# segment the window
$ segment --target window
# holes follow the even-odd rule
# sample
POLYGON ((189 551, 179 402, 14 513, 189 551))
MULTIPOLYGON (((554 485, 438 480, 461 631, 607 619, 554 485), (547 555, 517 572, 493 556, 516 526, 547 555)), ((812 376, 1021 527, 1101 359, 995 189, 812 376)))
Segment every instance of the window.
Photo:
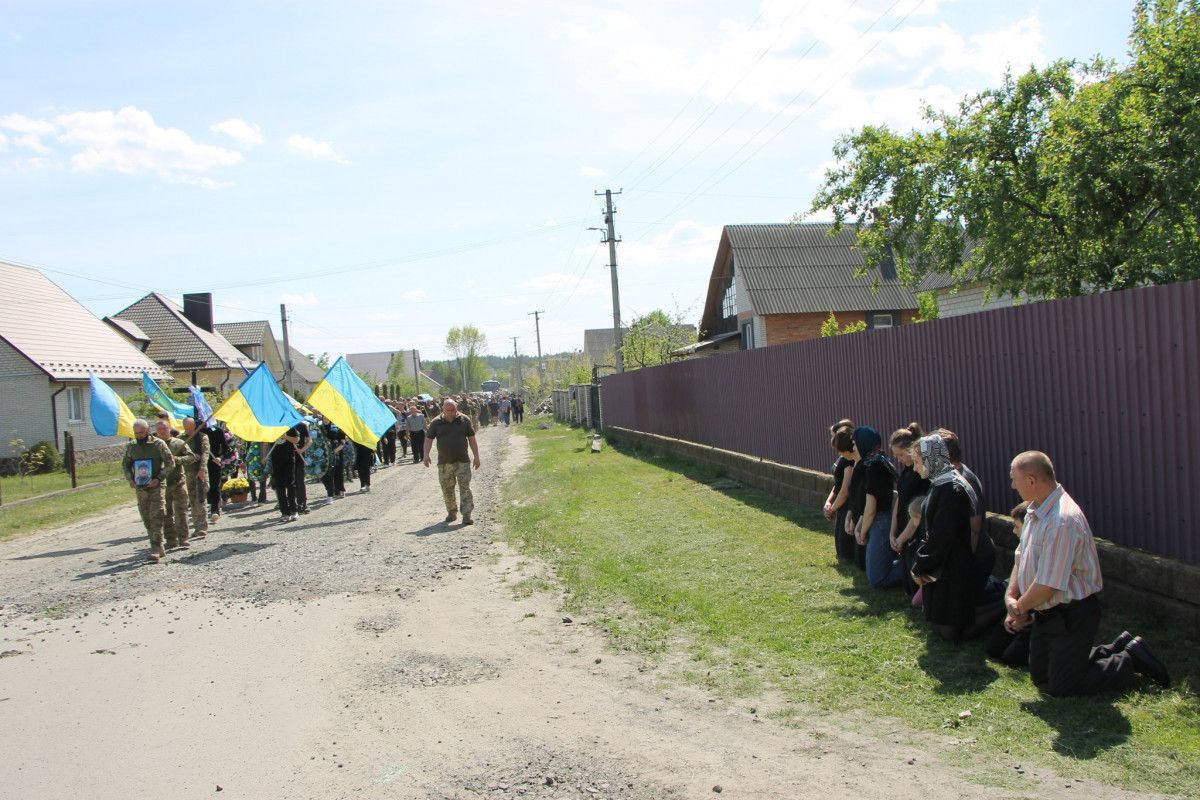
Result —
POLYGON ((67 389, 67 406, 68 422, 82 422, 84 418, 83 414, 82 391, 81 387, 71 387, 67 389))
POLYGON ((883 329, 898 326, 901 318, 899 313, 893 312, 879 313, 867 313, 867 325, 868 329, 883 329))
POLYGON ((742 348, 746 350, 754 349, 755 345, 754 340, 754 333, 753 320, 743 322, 741 329, 741 338, 742 348))
POLYGON ((737 312, 736 282, 736 275, 731 271, 729 282, 722 301, 722 317, 725 318, 736 316, 737 312))

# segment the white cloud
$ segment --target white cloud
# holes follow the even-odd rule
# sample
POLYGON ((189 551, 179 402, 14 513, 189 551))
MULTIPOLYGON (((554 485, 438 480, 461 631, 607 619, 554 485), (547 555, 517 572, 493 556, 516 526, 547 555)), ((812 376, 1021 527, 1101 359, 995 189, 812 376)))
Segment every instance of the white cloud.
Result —
POLYGON ((38 135, 48 135, 56 132, 57 128, 52 122, 45 120, 40 120, 29 118, 17 113, 12 113, 0 118, 0 126, 13 131, 24 133, 30 133, 38 135))
POLYGON ((0 131, 0 151, 7 151, 7 137, 0 131))
POLYGON ((645 265, 660 265, 676 263, 699 264, 711 263, 722 232, 722 225, 706 226, 694 221, 682 220, 673 225, 666 233, 653 237, 649 243, 629 241, 622 245, 618 263, 645 265))
POLYGON ((311 291, 302 295, 286 293, 279 296, 280 302, 294 307, 306 307, 318 305, 318 300, 311 291))
POLYGON ((405 319, 406 315, 402 313, 382 313, 378 312, 374 313, 368 314, 368 320, 375 321, 393 321, 405 319))
POLYGON ((602 169, 585 165, 580 168, 580 172, 582 176, 593 178, 605 176, 606 172, 602 169))
POLYGON ((410 290, 404 292, 402 295, 402 299, 408 301, 415 301, 427 299, 427 293, 422 290, 410 290))
POLYGON ((243 147, 251 147, 263 142, 260 128, 257 124, 249 123, 237 118, 233 118, 210 126, 210 130, 215 133, 223 133, 234 139, 237 144, 243 147))
POLYGON ((347 164, 351 163, 344 156, 334 151, 333 146, 326 142, 319 142, 313 139, 298 134, 294 134, 287 139, 288 147, 294 152, 311 158, 332 158, 336 163, 347 164))
POLYGON ((592 276, 586 275, 582 277, 566 273, 554 272, 520 283, 521 287, 548 291, 563 291, 573 293, 573 297, 582 297, 595 295, 604 292, 607 282, 603 276, 592 276))
POLYGON ((244 160, 240 152, 197 143, 185 132, 176 128, 163 128, 156 124, 149 113, 130 106, 117 111, 80 112, 57 116, 54 123, 62 132, 57 138, 60 143, 82 149, 70 158, 71 167, 80 171, 110 170, 128 174, 154 172, 163 177, 180 179, 188 173, 202 172, 214 167, 234 165, 244 160))

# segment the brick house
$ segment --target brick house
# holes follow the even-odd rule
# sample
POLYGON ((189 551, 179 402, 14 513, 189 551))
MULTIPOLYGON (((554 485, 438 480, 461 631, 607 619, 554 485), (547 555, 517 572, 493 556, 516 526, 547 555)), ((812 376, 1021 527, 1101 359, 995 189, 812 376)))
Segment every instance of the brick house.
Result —
POLYGON ((124 447, 125 438, 97 436, 91 420, 89 370, 110 385, 118 394, 126 397, 141 390, 143 370, 160 382, 171 378, 139 347, 100 320, 38 270, 0 262, 0 389, 0 459, 18 455, 20 450, 9 443, 20 438, 27 447, 44 440, 52 441, 61 452, 64 432, 71 432, 78 452, 124 447))
POLYGON ((700 341, 687 356, 701 356, 719 347, 721 351, 754 348, 819 337, 822 324, 834 313, 840 326, 863 320, 870 330, 911 323, 918 315, 917 292, 902 286, 892 259, 861 278, 855 274, 864 264, 864 253, 857 247, 854 229, 844 229, 831 238, 829 223, 725 225, 718 247, 700 326, 700 341))

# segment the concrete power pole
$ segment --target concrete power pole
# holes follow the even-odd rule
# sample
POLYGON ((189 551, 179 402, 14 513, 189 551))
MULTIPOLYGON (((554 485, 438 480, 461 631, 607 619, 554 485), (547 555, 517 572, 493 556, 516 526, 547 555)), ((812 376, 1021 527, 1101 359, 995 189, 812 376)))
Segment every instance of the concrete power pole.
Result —
MULTIPOLYGON (((606 230, 605 241, 609 246, 612 294, 613 312, 613 325, 616 372, 623 373, 623 357, 622 353, 623 339, 621 328, 616 246, 620 240, 615 236, 614 216, 616 212, 612 200, 613 192, 608 188, 604 193, 606 201, 605 216, 606 230)), ((593 192, 598 197, 600 192, 593 192)), ((615 194, 621 194, 620 190, 615 194)))
POLYGON ((516 392, 519 394, 523 392, 523 384, 520 365, 519 354, 517 344, 519 337, 514 336, 509 338, 513 340, 514 349, 515 369, 514 367, 515 374, 516 392))
POLYGON ((414 378, 416 385, 416 394, 421 394, 420 389, 420 361, 419 352, 414 349, 410 350, 413 363, 414 378))
POLYGON ((538 368, 540 383, 540 390, 544 397, 549 395, 546 384, 545 370, 540 343, 540 314, 546 312, 543 310, 528 313, 535 316, 535 328, 537 340, 538 368))
POLYGON ((292 366, 293 362, 290 352, 290 346, 288 328, 288 320, 285 303, 280 305, 281 315, 281 320, 283 340, 285 353, 283 354, 285 383, 289 395, 294 396, 294 391, 292 385, 292 366))

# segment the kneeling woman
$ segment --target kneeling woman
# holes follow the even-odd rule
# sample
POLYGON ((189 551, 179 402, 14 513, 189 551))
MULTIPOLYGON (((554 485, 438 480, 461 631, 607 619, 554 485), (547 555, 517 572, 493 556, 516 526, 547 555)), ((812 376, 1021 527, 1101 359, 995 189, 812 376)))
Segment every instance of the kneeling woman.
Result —
POLYGON ((945 441, 936 434, 921 438, 913 451, 914 468, 931 483, 923 514, 924 539, 917 552, 912 569, 913 579, 923 587, 924 613, 932 628, 943 640, 957 642, 975 619, 975 602, 973 588, 973 557, 971 543, 971 519, 977 502, 973 489, 951 463, 945 441))

